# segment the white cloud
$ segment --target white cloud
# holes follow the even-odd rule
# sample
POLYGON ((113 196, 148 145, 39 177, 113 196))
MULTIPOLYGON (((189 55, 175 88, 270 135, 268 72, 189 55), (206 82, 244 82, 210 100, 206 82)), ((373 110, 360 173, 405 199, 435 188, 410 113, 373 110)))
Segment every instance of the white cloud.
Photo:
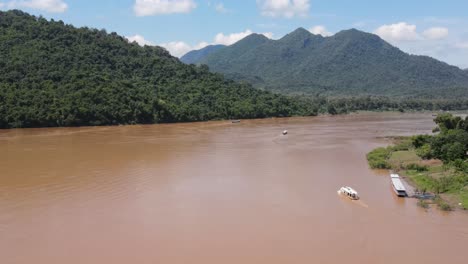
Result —
POLYGON ((315 26, 309 29, 310 32, 316 35, 320 35, 324 36, 324 37, 333 35, 333 33, 329 32, 324 26, 320 25, 316 26, 315 26))
POLYGON ((173 41, 175 42, 171 42, 158 44, 159 46, 163 47, 168 50, 171 54, 172 55, 176 57, 180 57, 193 49, 190 45, 182 41, 173 41))
POLYGON ((462 49, 468 49, 468 41, 466 42, 459 42, 455 44, 456 47, 462 49))
POLYGON ((270 39, 274 38, 273 37, 273 33, 271 32, 263 32, 265 33, 261 33, 261 34, 270 39))
POLYGON ((9 9, 22 8, 36 9, 52 13, 62 13, 66 11, 68 7, 68 5, 62 0, 14 0, 4 3, 0 3, 0 7, 2 8, 4 7, 9 9))
POLYGON ((196 3, 192 0, 135 0, 135 3, 133 7, 134 11, 137 16, 147 16, 164 14, 181 13, 188 13, 196 8, 196 3))
POLYGON ((143 36, 137 34, 133 36, 129 36, 125 38, 127 38, 129 42, 137 42, 140 46, 149 45, 154 45, 153 43, 145 39, 143 36))
MULTIPOLYGON (((214 37, 213 42, 201 42, 193 46, 185 42, 181 41, 175 41, 164 43, 155 43, 150 41, 146 39, 141 35, 137 34, 132 36, 127 36, 128 42, 136 42, 142 46, 146 45, 153 46, 157 45, 163 47, 169 51, 172 55, 176 57, 180 57, 188 52, 192 50, 198 50, 203 48, 209 45, 221 44, 226 45, 230 45, 253 33, 251 30, 248 29, 243 32, 235 33, 226 35, 222 33, 219 33, 214 37)), ((272 38, 273 33, 269 32, 260 33, 269 38, 272 38)))
POLYGON ((194 46, 192 46, 182 41, 176 41, 172 42, 164 43, 157 45, 163 47, 169 51, 172 56, 179 57, 179 58, 184 55, 190 51, 194 50, 198 50, 204 48, 209 45, 211 45, 207 42, 201 42, 194 46))
POLYGON ((422 33, 425 38, 427 39, 434 40, 438 40, 443 39, 447 37, 449 33, 449 31, 447 28, 441 27, 433 27, 426 30, 422 33))
MULTIPOLYGON (((226 35, 223 33, 219 33, 215 36, 214 40, 214 44, 218 44, 229 45, 233 44, 238 41, 253 33, 250 29, 248 29, 243 32, 236 33, 232 33, 228 35, 226 35)), ((273 34, 274 33, 268 32, 264 33, 260 33, 262 34, 268 38, 272 38, 273 34)))
POLYGON ((198 50, 204 48, 209 45, 211 45, 207 42, 200 42, 200 43, 196 45, 193 49, 194 50, 198 50))
POLYGON ((257 4, 263 16, 278 17, 282 17, 291 18, 295 16, 307 16, 310 8, 309 0, 257 0, 257 4))
POLYGON ((229 10, 225 8, 223 4, 224 3, 219 3, 215 6, 215 10, 219 13, 227 13, 228 11, 229 10))
POLYGON ((156 44, 144 38, 142 35, 137 34, 133 36, 129 36, 125 37, 127 38, 129 42, 135 42, 142 46, 148 45, 149 46, 159 46, 163 47, 169 51, 171 55, 178 57, 179 57, 191 50, 204 48, 209 44, 205 42, 202 42, 193 47, 186 43, 181 41, 177 41, 165 43, 156 44))
POLYGON ((384 39, 392 43, 403 42, 407 41, 428 40, 438 40, 446 38, 449 34, 449 30, 444 27, 433 27, 426 30, 418 34, 416 25, 405 23, 407 22, 401 22, 394 24, 388 25, 384 25, 376 29, 374 33, 378 35, 384 39))
POLYGON ((416 31, 416 25, 412 25, 405 22, 400 22, 400 23, 388 25, 384 25, 376 29, 374 33, 378 35, 382 38, 390 42, 408 41, 412 41, 420 39, 420 37, 416 31))

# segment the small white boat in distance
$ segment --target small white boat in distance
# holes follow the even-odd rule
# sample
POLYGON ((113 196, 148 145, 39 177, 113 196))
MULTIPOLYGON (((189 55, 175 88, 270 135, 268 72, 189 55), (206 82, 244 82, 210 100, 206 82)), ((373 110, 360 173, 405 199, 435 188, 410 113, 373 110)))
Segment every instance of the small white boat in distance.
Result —
POLYGON ((286 131, 285 129, 282 133, 283 135, 287 135, 288 133, 287 129, 286 131))
POLYGON ((403 184, 398 174, 390 174, 392 185, 395 192, 399 197, 406 197, 407 195, 406 189, 403 184))
POLYGON ((344 195, 353 200, 357 200, 359 199, 359 195, 358 195, 357 191, 356 191, 350 187, 346 186, 345 187, 341 187, 339 191, 338 189, 338 193, 344 195))

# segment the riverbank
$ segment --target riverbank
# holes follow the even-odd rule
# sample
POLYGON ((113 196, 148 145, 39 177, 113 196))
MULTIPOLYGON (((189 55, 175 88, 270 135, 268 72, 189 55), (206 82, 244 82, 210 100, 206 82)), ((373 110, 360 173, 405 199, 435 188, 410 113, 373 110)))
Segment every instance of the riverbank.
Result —
POLYGON ((376 148, 367 155, 370 167, 374 169, 386 169, 391 170, 399 174, 406 183, 410 185, 411 189, 416 193, 424 193, 428 192, 435 195, 435 199, 419 200, 418 205, 427 208, 431 204, 437 205, 442 210, 448 211, 457 209, 468 210, 468 174, 463 170, 466 165, 466 160, 463 165, 458 162, 446 163, 439 159, 422 159, 421 155, 424 149, 415 147, 414 144, 420 136, 412 137, 395 137, 391 138, 393 145, 388 147, 376 148))

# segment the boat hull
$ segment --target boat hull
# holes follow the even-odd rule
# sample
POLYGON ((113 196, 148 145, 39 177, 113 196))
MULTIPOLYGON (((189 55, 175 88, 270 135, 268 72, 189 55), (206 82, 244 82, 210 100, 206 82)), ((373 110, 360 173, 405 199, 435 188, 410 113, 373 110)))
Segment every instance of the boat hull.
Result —
POLYGON ((339 194, 347 197, 352 200, 359 200, 359 196, 357 192, 349 187, 342 187, 341 189, 337 191, 338 193, 339 194))
POLYGON ((407 197, 407 195, 406 191, 398 191, 392 184, 392 188, 395 193, 398 197, 407 197))
POLYGON ((402 197, 406 197, 407 195, 406 189, 398 174, 392 174, 390 175, 392 187, 397 196, 402 197))

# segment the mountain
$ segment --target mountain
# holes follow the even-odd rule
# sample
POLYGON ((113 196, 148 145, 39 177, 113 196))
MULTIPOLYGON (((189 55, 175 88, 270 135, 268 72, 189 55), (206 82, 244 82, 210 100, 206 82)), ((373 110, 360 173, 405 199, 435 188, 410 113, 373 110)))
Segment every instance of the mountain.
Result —
POLYGON ((225 47, 225 45, 209 45, 202 49, 196 50, 191 51, 186 54, 180 58, 181 61, 187 64, 191 64, 195 63, 204 57, 220 49, 225 47))
POLYGON ((61 21, 47 20, 41 17, 35 17, 21 11, 0 12, 0 128, 99 125, 169 122, 197 121, 216 119, 243 118, 254 118, 312 114, 307 105, 301 105, 299 101, 287 97, 258 90, 246 84, 240 84, 225 79, 222 75, 209 72, 206 66, 185 65, 161 47, 140 46, 136 43, 129 43, 124 37, 101 30, 85 28, 76 28, 61 21))
POLYGON ((406 97, 439 98, 455 98, 468 96, 468 72, 426 56, 420 56, 410 55, 389 44, 376 35, 359 31, 354 29, 342 31, 330 37, 317 36, 302 28, 299 28, 278 40, 271 40, 256 34, 251 35, 232 45, 207 55, 194 63, 208 65, 212 71, 223 73, 228 77, 237 80, 243 80, 251 83, 258 88, 295 94, 319 94, 336 96, 359 95, 368 95, 406 97))

